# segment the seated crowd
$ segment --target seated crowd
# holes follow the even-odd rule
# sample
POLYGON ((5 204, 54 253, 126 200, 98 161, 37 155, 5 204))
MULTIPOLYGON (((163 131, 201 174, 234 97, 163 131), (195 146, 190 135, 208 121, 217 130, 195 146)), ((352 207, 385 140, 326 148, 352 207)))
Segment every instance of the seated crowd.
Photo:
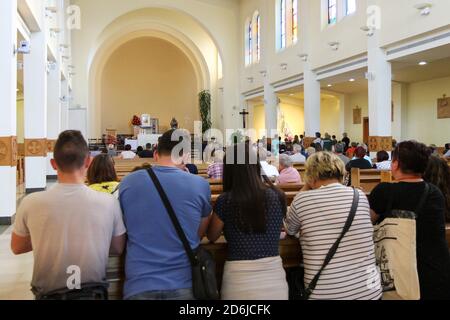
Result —
MULTIPOLYGON (((34 252, 32 290, 38 300, 82 299, 99 300, 109 298, 106 271, 109 255, 125 255, 124 300, 192 300, 196 298, 192 287, 192 269, 190 261, 151 175, 156 175, 172 207, 192 249, 197 249, 205 237, 213 243, 224 236, 228 247, 221 288, 221 298, 225 300, 286 300, 292 297, 293 285, 288 279, 279 250, 280 236, 285 233, 300 240, 304 265, 302 279, 310 300, 380 300, 385 290, 381 282, 386 276, 380 268, 374 241, 374 226, 399 214, 413 211, 415 219, 416 260, 421 299, 450 299, 450 255, 446 237, 446 223, 450 222, 450 169, 445 159, 432 154, 431 149, 418 142, 406 141, 395 145, 391 163, 385 153, 379 153, 376 164, 383 164, 380 170, 391 169, 396 184, 379 184, 368 197, 363 192, 344 185, 346 174, 352 168, 373 168, 366 146, 356 144, 354 149, 346 133, 341 142, 327 134, 323 140, 318 133, 313 151, 304 148, 301 137, 295 137, 293 144, 279 142, 285 151, 280 155, 278 168, 268 163, 268 151, 258 144, 236 144, 215 152, 207 173, 209 178, 222 180, 223 192, 212 207, 210 184, 207 179, 195 174, 195 168, 184 163, 184 154, 174 154, 179 141, 172 141, 173 129, 163 134, 156 147, 149 146, 139 153, 154 157, 154 163, 135 169, 119 183, 115 172, 113 159, 106 154, 97 155, 91 162, 89 148, 79 131, 62 132, 56 143, 52 165, 58 173, 58 183, 46 191, 25 197, 18 210, 11 241, 12 251, 16 254, 34 252), (305 184, 288 209, 285 195, 278 185, 305 184), (306 158, 304 182, 293 165, 306 158), (272 183, 269 172, 276 172, 276 184, 272 183), (244 149, 243 157, 237 154, 244 149)), ((121 159, 132 159, 136 156, 128 145, 121 159)))

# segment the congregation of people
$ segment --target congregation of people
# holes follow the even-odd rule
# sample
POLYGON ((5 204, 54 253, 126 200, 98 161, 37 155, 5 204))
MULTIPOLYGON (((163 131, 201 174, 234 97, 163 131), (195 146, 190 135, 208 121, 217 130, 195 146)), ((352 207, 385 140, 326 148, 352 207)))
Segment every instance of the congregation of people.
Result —
POLYGON ((112 145, 93 157, 80 131, 62 132, 56 143, 52 165, 58 173, 58 183, 46 191, 30 195, 23 200, 18 210, 11 242, 12 251, 17 255, 33 251, 34 268, 31 286, 36 299, 108 299, 106 272, 109 255, 125 255, 125 279, 123 298, 129 300, 192 300, 196 298, 192 286, 192 266, 151 175, 155 174, 165 192, 192 249, 198 248, 205 239, 213 243, 224 237, 227 244, 227 256, 221 283, 221 298, 225 300, 289 300, 293 289, 287 278, 279 248, 280 239, 285 235, 298 238, 301 246, 304 286, 311 289, 309 300, 381 300, 384 292, 380 281, 384 275, 377 264, 373 227, 401 212, 414 212, 417 268, 421 299, 450 299, 450 254, 446 236, 446 223, 450 223, 450 170, 446 158, 450 158, 450 144, 446 145, 444 156, 436 155, 434 149, 414 141, 394 142, 392 154, 381 150, 372 161, 367 145, 352 142, 346 133, 339 142, 335 136, 317 134, 313 144, 304 145, 305 136, 295 136, 293 140, 279 138, 267 147, 259 140, 254 144, 248 141, 209 151, 207 178, 223 181, 223 192, 212 206, 209 180, 196 174, 198 168, 182 160, 186 155, 180 154, 174 159, 173 152, 180 141, 172 141, 173 129, 163 134, 156 146, 148 145, 134 153, 129 145, 119 155, 112 145), (396 183, 381 183, 369 194, 351 187, 348 174, 353 168, 391 171, 396 183), (138 158, 154 159, 152 164, 137 168, 119 182, 114 166, 114 159, 133 159, 138 158), (67 269, 73 265, 81 270, 81 290, 67 290, 67 269), (304 185, 289 207, 280 185, 299 184, 304 185), (295 164, 304 164, 306 170, 303 180, 295 164), (245 150, 243 157, 238 157, 238 150, 245 150), (331 249, 336 246, 331 258, 327 260, 331 249))

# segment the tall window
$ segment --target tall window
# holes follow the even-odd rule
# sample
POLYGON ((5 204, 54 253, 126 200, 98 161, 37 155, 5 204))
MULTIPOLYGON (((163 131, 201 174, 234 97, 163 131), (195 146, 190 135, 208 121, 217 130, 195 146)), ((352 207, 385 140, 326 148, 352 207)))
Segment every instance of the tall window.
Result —
POLYGON ((280 48, 285 48, 286 46, 286 0, 280 0, 280 31, 281 29, 280 38, 281 43, 280 44, 280 48))
POLYGON ((247 22, 246 27, 246 53, 246 65, 248 65, 252 64, 253 60, 253 35, 252 22, 251 20, 247 22))
POLYGON ((298 0, 292 0, 292 41, 294 44, 297 43, 298 39, 298 0))
POLYGON ((260 19, 260 15, 259 12, 256 16, 255 21, 255 25, 256 31, 255 29, 256 39, 256 62, 259 62, 261 57, 261 28, 260 19))
POLYGON ((331 25, 336 23, 337 21, 337 0, 328 0, 328 24, 331 25))
POLYGON ((350 15, 356 12, 356 0, 346 0, 346 15, 350 15))

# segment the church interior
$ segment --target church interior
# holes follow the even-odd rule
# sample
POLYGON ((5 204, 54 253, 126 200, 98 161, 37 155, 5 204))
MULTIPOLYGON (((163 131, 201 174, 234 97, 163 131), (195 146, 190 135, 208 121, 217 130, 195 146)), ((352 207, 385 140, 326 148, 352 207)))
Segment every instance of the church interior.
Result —
MULTIPOLYGON (((306 151, 317 137, 333 135, 340 144, 344 134, 359 146, 365 146, 367 155, 373 160, 380 151, 395 152, 395 143, 414 140, 423 143, 450 163, 450 2, 446 0, 102 0, 1 0, 0 9, 0 300, 33 300, 35 295, 30 290, 35 256, 31 253, 15 256, 10 246, 18 209, 25 198, 47 190, 58 183, 58 172, 52 164, 58 137, 63 131, 74 130, 81 132, 92 154, 100 154, 106 149, 126 153, 128 146, 156 149, 160 137, 171 128, 181 128, 200 136, 204 146, 192 152, 201 160, 204 147, 212 139, 223 148, 233 144, 233 134, 240 132, 251 139, 251 143, 274 147, 275 141, 290 144, 301 137, 302 148, 306 151), (201 128, 205 120, 203 98, 207 101, 208 132, 201 128)), ((350 172, 353 187, 362 187, 367 195, 381 182, 394 182, 395 176, 374 170, 350 172)), ((108 266, 110 300, 123 298, 123 257, 111 257, 108 266)), ((299 265, 299 240, 286 238, 279 246, 285 268, 299 265)), ((136 166, 144 165, 148 160, 117 158, 115 164, 118 180, 125 179, 136 166)), ((218 273, 222 274, 227 247, 226 241, 203 244, 221 261, 218 273)), ((303 185, 283 186, 289 207, 295 202, 303 185)), ((216 203, 225 186, 210 179, 212 204, 216 203)), ((197 175, 209 179, 207 160, 199 162, 197 175)), ((450 250, 450 225, 448 220, 443 231, 450 250)), ((293 164, 304 180, 307 170, 303 164, 293 164)))

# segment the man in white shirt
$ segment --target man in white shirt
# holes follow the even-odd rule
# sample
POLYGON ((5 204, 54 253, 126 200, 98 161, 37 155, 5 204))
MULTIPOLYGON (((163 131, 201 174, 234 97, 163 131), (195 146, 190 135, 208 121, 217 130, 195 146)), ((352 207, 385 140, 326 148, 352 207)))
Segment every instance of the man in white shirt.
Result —
POLYGON ((125 151, 124 151, 121 153, 119 158, 123 159, 124 160, 132 160, 136 158, 138 156, 132 151, 131 150, 131 145, 126 145, 125 147, 125 151))
POLYGON ((294 148, 294 154, 290 156, 290 159, 293 164, 303 164, 306 162, 306 158, 305 156, 301 154, 302 147, 299 145, 295 145, 294 148))
POLYGON ((38 300, 98 300, 107 298, 106 268, 110 254, 122 255, 126 240, 125 235, 126 231, 119 202, 111 195, 95 191, 85 185, 85 178, 90 162, 88 147, 80 131, 66 131, 59 136, 51 163, 58 174, 58 184, 46 191, 27 196, 22 202, 18 210, 11 241, 12 252, 17 255, 32 252, 34 256, 34 266, 32 284, 32 290, 38 300))

